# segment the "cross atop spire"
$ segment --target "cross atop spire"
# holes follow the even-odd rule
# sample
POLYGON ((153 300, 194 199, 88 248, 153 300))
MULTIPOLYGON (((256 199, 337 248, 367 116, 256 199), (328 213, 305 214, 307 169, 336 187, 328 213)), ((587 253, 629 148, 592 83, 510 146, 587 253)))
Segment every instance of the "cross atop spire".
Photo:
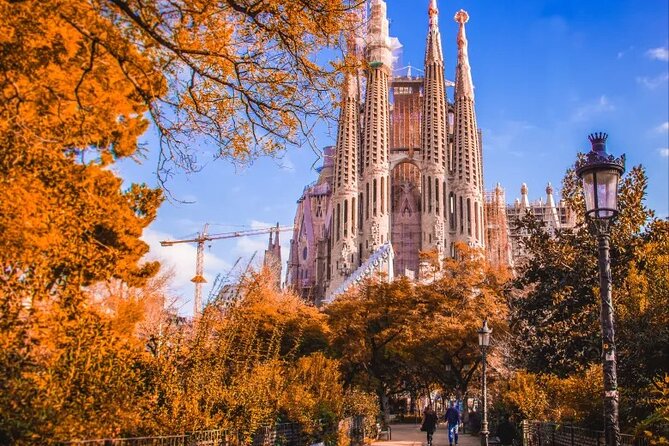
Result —
POLYGON ((429 9, 428 7, 429 23, 430 27, 434 27, 438 26, 438 13, 439 13, 437 5, 437 0, 430 0, 429 9))

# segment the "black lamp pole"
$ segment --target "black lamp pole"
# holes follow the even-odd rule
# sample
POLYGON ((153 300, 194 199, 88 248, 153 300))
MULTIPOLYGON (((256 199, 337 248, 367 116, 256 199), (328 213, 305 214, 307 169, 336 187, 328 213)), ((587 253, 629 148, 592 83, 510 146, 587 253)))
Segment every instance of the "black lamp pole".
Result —
POLYGON ((487 326, 487 319, 485 319, 482 327, 478 332, 479 340, 479 344, 482 354, 482 400, 483 410, 480 435, 481 435, 481 446, 488 446, 488 440, 489 436, 487 416, 487 360, 486 356, 492 330, 487 326))
POLYGON ((607 446, 620 446, 619 413, 619 397, 617 388, 616 355, 614 321, 614 313, 612 301, 612 284, 609 246, 610 242, 610 223, 618 215, 617 202, 618 181, 624 170, 625 157, 616 158, 606 153, 606 143, 607 135, 603 133, 596 133, 589 136, 593 149, 576 163, 576 173, 582 179, 586 209, 586 215, 593 223, 598 239, 598 261, 599 267, 601 310, 600 317, 602 337, 602 356, 604 383, 605 440, 607 446))

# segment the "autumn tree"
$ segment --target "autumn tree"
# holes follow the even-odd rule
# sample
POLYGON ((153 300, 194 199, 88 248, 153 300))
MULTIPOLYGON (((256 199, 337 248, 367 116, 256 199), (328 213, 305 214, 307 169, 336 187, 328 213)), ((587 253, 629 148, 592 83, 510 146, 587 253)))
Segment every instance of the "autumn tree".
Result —
POLYGON ((370 281, 338 298, 325 309, 332 332, 332 348, 340 355, 347 382, 377 392, 383 411, 388 411, 387 401, 390 396, 403 391, 416 391, 424 395, 437 388, 455 391, 464 396, 472 379, 479 376, 480 355, 477 332, 486 317, 494 328, 498 340, 505 340, 507 308, 501 289, 507 277, 488 266, 480 251, 464 246, 458 246, 458 259, 443 259, 439 272, 433 264, 436 279, 427 284, 416 284, 403 277, 390 283, 370 281))
POLYGON ((371 280, 339 297, 325 309, 331 331, 331 347, 342 364, 344 381, 349 385, 356 386, 375 393, 379 400, 381 410, 387 417, 389 413, 388 398, 405 389, 407 381, 412 380, 412 374, 405 355, 406 342, 411 326, 420 323, 420 314, 416 309, 416 298, 413 285, 404 277, 389 283, 371 280))
POLYGON ((489 265, 479 250, 458 244, 458 257, 444 259, 440 278, 429 284, 418 286, 416 290, 416 311, 422 314, 421 322, 412 327, 411 341, 407 349, 411 359, 426 378, 443 389, 454 391, 464 398, 472 380, 479 377, 480 352, 477 332, 482 325, 484 319, 488 319, 489 325, 493 327, 495 344, 490 350, 489 361, 496 361, 499 369, 503 367, 503 361, 496 360, 496 348, 506 340, 508 308, 502 291, 508 276, 489 265))
MULTIPOLYGON (((148 109, 113 58, 60 20, 49 21, 59 8, 54 3, 1 1, 0 10, 0 220, 0 438, 9 443, 61 441, 78 436, 114 433, 135 422, 132 407, 138 405, 137 371, 133 368, 138 351, 116 337, 105 318, 89 305, 83 288, 100 281, 116 278, 137 287, 157 271, 157 263, 140 263, 149 246, 139 239, 144 228, 154 219, 161 197, 161 192, 141 185, 122 186, 122 181, 108 168, 115 159, 134 155, 138 147, 137 140, 149 124, 143 116, 148 109)), ((159 75, 138 80, 144 86, 160 91, 166 86, 159 75)), ((136 64, 148 61, 136 54, 136 64)))
POLYGON ((542 374, 536 374, 521 370, 517 371, 493 384, 491 391, 494 403, 493 411, 515 415, 517 419, 549 421, 563 423, 577 423, 593 429, 600 427, 601 409, 601 394, 603 390, 603 378, 600 368, 596 365, 592 365, 583 371, 564 378, 548 373, 542 374))
POLYGON ((316 349, 317 340, 324 339, 324 317, 314 308, 304 303, 297 296, 275 290, 271 275, 253 273, 235 285, 236 300, 233 305, 220 306, 215 302, 206 307, 201 317, 190 325, 182 325, 176 333, 171 330, 160 352, 145 362, 145 386, 152 404, 147 407, 143 418, 148 421, 146 428, 149 432, 166 434, 176 432, 227 428, 249 438, 261 427, 287 421, 300 422, 308 433, 316 436, 323 431, 319 420, 327 421, 326 428, 337 424, 344 411, 345 396, 340 378, 339 364, 316 349))
MULTIPOLYGON (((58 0, 52 3, 35 0, 4 1, 0 3, 2 44, 0 89, 7 100, 4 119, 20 120, 25 133, 51 125, 61 128, 63 133, 94 132, 98 123, 105 127, 127 127, 142 132, 146 129, 145 114, 150 117, 160 135, 160 177, 164 180, 175 165, 190 171, 198 168, 197 153, 208 153, 210 157, 246 162, 258 155, 276 153, 288 144, 298 144, 311 134, 314 120, 325 117, 331 112, 339 63, 328 64, 318 59, 324 48, 330 48, 329 59, 333 59, 342 31, 356 25, 351 12, 362 1, 342 0, 277 1, 273 0, 245 1, 156 0, 147 2, 134 0, 58 0), (129 94, 136 104, 121 115, 96 120, 106 100, 119 104, 129 94), (25 116, 24 105, 46 103, 61 104, 45 117, 25 116), (205 146, 215 148, 213 153, 199 149, 205 146)), ((119 152, 134 146, 132 138, 119 133, 108 139, 119 144, 119 152)), ((88 146, 75 143, 64 147, 82 150, 88 146)))

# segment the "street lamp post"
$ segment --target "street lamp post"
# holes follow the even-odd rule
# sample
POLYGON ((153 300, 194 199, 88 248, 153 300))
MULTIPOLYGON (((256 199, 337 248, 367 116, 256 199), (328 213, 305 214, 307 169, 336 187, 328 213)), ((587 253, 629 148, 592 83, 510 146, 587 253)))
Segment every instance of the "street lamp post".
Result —
POLYGON ((576 172, 582 181, 585 201, 586 215, 593 223, 598 239, 598 261, 599 267, 601 308, 600 317, 602 337, 602 357, 604 381, 605 440, 607 446, 620 446, 620 433, 618 419, 618 408, 619 400, 617 388, 616 355, 613 306, 612 301, 612 284, 609 248, 609 236, 610 223, 618 215, 617 202, 618 184, 621 175, 624 171, 625 157, 616 158, 606 152, 607 133, 595 133, 588 136, 593 149, 576 163, 576 172))
POLYGON ((486 375, 487 367, 487 362, 486 355, 489 344, 492 331, 487 324, 487 319, 485 319, 482 327, 478 332, 479 344, 482 354, 482 400, 483 410, 480 435, 481 433, 481 446, 488 446, 488 438, 489 434, 487 416, 487 379, 486 375))

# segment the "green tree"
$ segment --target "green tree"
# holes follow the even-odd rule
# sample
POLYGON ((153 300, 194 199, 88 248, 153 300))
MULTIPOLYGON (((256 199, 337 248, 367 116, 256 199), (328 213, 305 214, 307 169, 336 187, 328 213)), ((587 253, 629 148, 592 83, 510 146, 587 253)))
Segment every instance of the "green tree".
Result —
MULTIPOLYGON (((528 262, 520 268, 511 293, 511 322, 515 338, 516 364, 534 373, 553 373, 564 379, 600 363, 601 339, 599 317, 600 306, 596 239, 582 219, 574 229, 557 231, 553 237, 536 221, 528 217, 519 224, 530 234, 524 242, 529 254, 528 262)), ((669 241, 666 221, 652 219, 653 212, 644 206, 644 200, 647 181, 643 167, 633 167, 623 178, 619 188, 619 217, 611 227, 611 259, 618 356, 618 379, 622 394, 621 416, 624 423, 632 425, 650 411, 640 396, 650 391, 648 387, 660 383, 669 363, 668 332, 669 313, 666 299, 669 294, 667 260, 669 241)), ((580 183, 571 169, 564 179, 564 198, 580 217, 584 215, 580 183)))

